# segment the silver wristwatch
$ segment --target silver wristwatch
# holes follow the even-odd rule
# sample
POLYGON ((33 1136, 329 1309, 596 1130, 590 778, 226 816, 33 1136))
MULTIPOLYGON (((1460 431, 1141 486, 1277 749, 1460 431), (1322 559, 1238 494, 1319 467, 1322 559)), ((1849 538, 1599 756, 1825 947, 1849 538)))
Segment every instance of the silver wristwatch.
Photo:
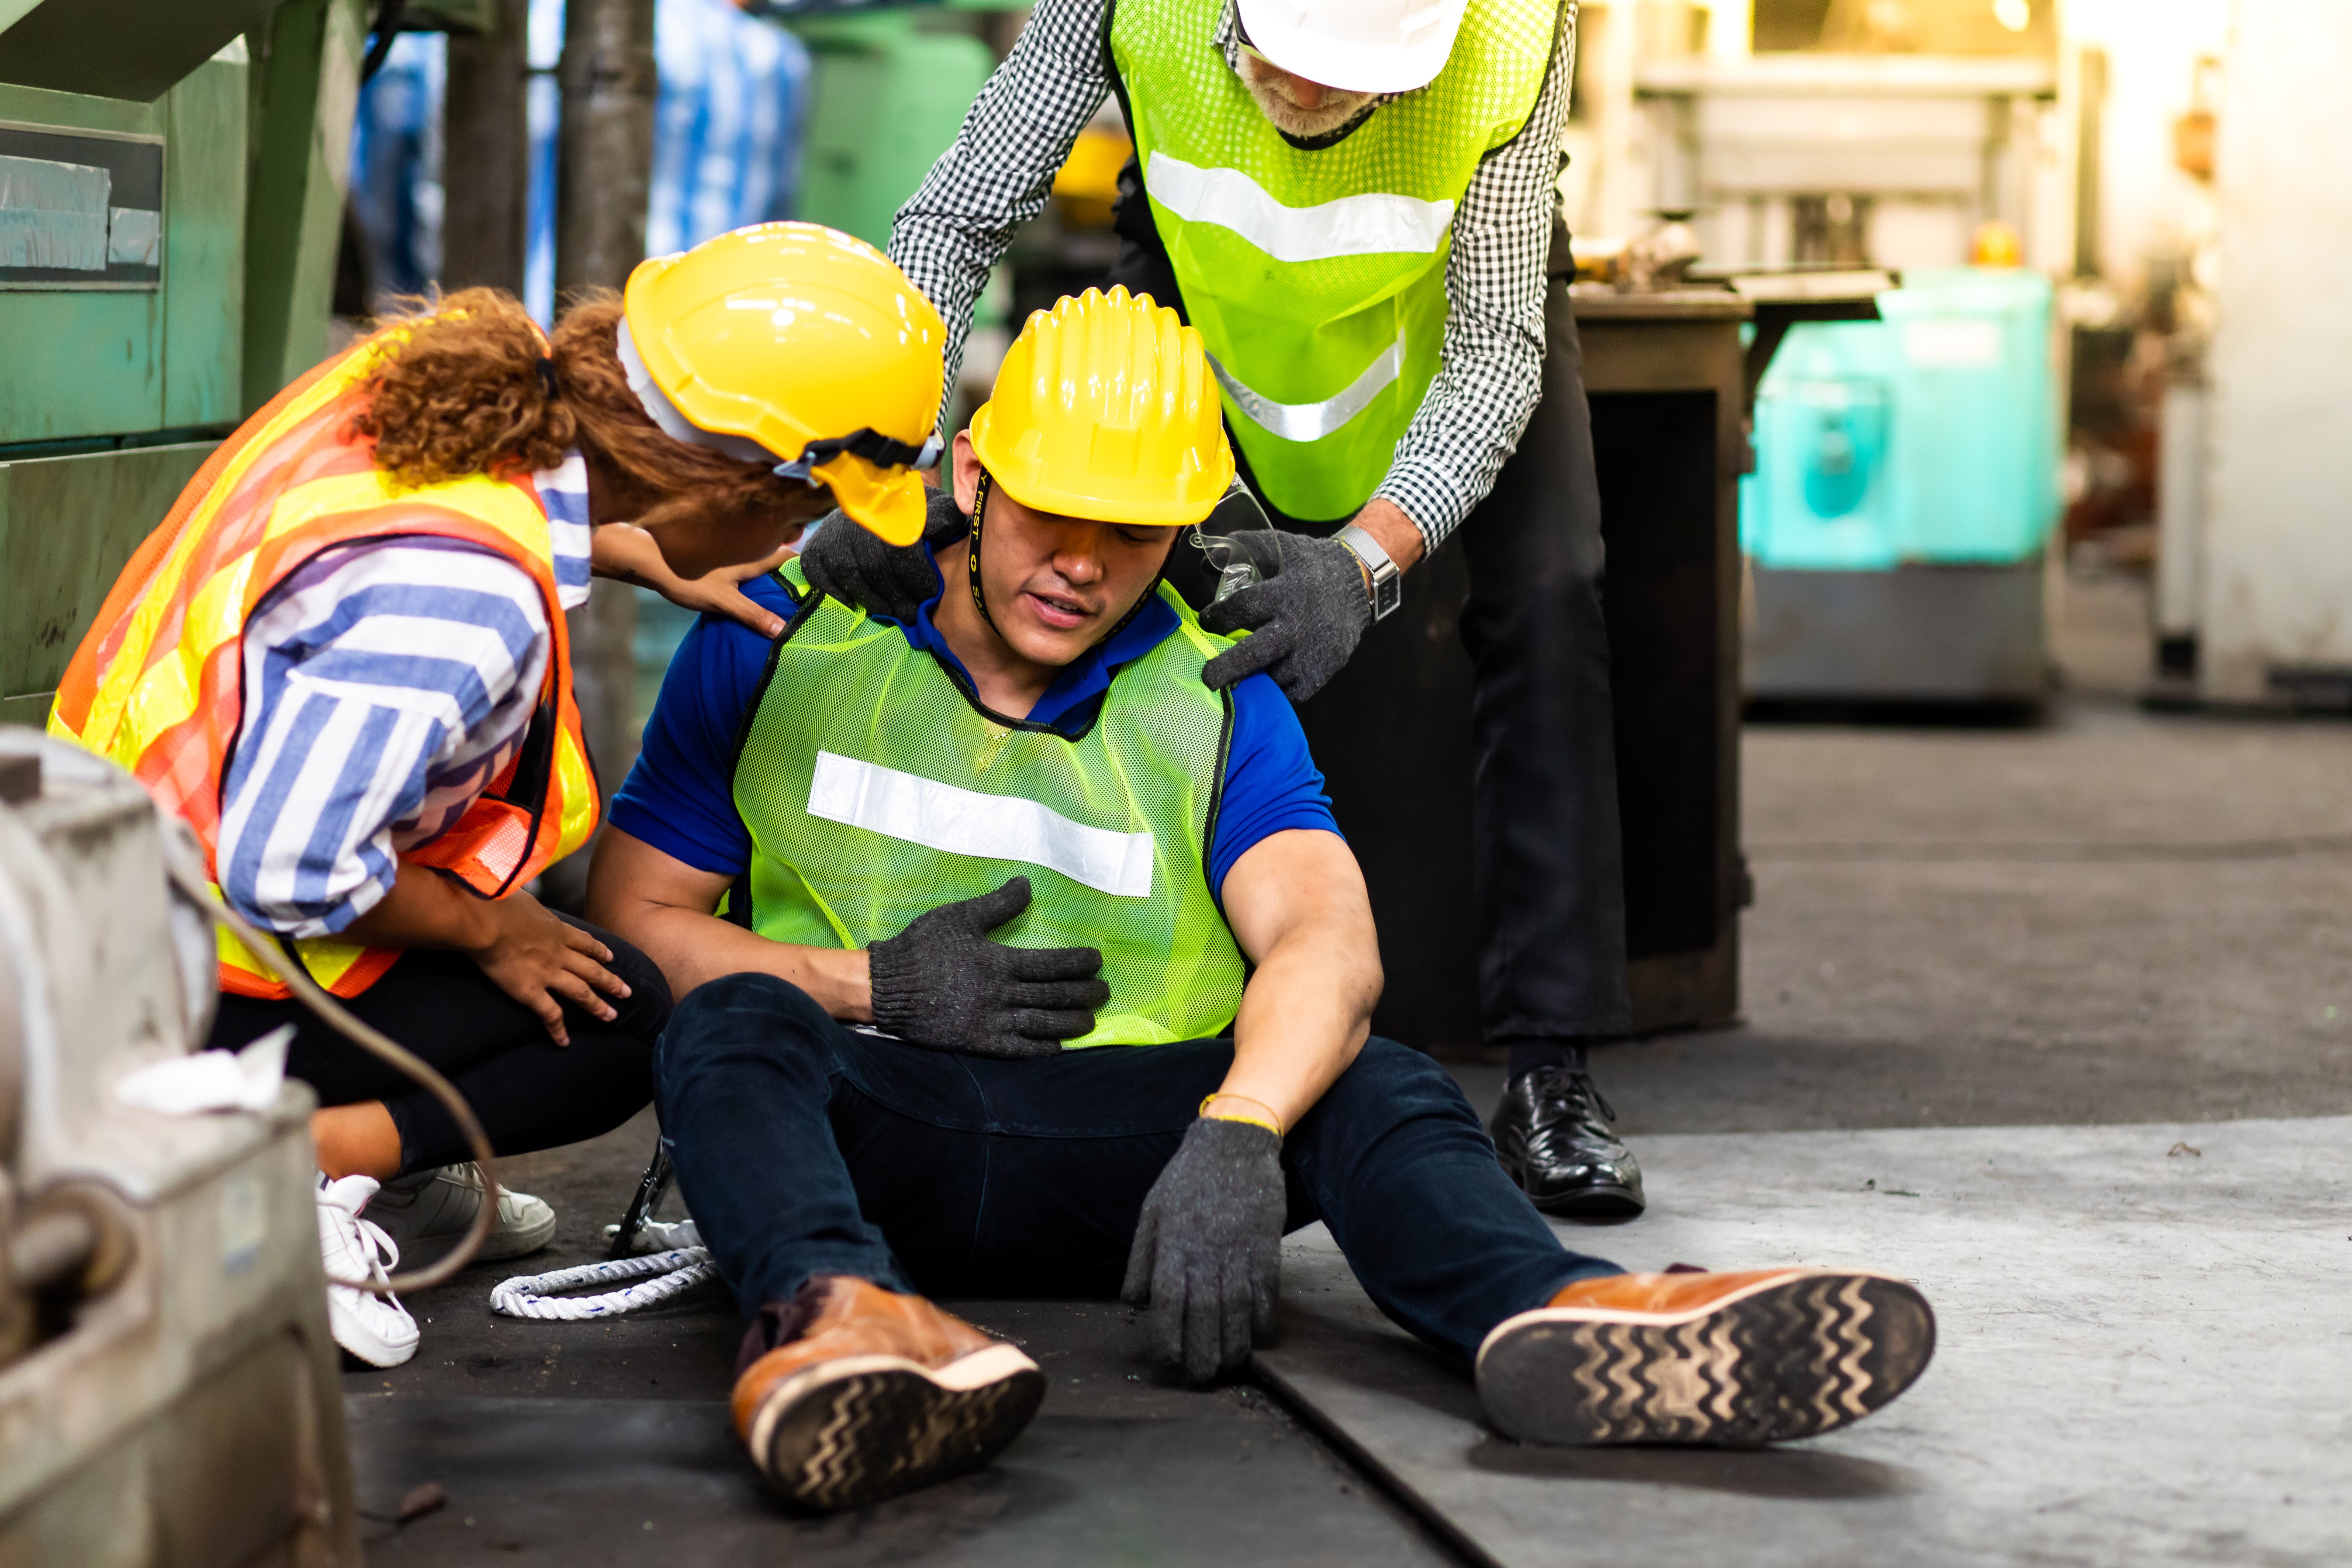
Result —
POLYGON ((1372 535, 1351 522, 1336 535, 1337 540, 1357 558, 1364 570, 1372 620, 1378 621, 1400 607, 1402 596, 1402 572, 1372 535))

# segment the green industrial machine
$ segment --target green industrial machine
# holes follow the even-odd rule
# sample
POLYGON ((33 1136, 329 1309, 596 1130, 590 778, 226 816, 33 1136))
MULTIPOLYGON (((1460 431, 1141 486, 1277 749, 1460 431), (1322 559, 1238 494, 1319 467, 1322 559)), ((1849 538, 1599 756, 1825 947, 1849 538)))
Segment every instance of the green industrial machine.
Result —
POLYGON ((176 1118, 120 1105, 109 1089, 124 1072, 201 1047, 212 1016, 213 944, 202 916, 166 890, 169 826, 130 776, 17 725, 41 724, 64 667, 122 565, 224 436, 282 384, 324 356, 364 16, 355 0, 0 0, 0 1562, 182 1568, 268 1563, 353 1568, 361 1561, 338 1382, 313 1231, 308 1090, 289 1081, 268 1110, 176 1118))
POLYGON ((814 69, 812 100, 806 123, 798 216, 847 231, 878 247, 887 246, 892 216, 953 140, 965 114, 996 65, 994 55, 977 37, 937 26, 941 12, 1003 9, 994 3, 848 13, 798 16, 778 8, 812 52, 814 69))
POLYGON ((122 563, 221 437, 284 384, 325 355, 346 158, 366 18, 361 0, 0 0, 0 721, 39 724, 64 665, 122 563))

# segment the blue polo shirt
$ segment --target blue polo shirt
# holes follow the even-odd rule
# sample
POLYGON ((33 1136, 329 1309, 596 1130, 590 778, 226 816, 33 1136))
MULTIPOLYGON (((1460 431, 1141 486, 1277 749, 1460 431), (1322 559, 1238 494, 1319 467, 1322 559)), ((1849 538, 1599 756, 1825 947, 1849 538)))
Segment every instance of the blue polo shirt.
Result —
MULTIPOLYGON (((642 739, 640 755, 611 806, 614 826, 698 870, 733 877, 749 869, 752 839, 731 798, 736 750, 768 662, 772 641, 730 618, 707 614, 688 632, 673 658, 642 739)), ((1233 862, 1270 834, 1296 828, 1339 832, 1324 786, 1292 705, 1269 677, 1260 672, 1232 687, 1233 727, 1210 863, 1210 888, 1217 898, 1233 862)), ((1127 626, 1063 670, 1027 718, 1074 738, 1091 726, 1117 672, 1177 631, 1178 615, 1155 595, 1127 626)), ((932 624, 940 595, 936 592, 909 624, 894 623, 914 648, 932 654, 970 690, 969 674, 932 624)), ((797 607, 790 592, 772 576, 744 584, 752 600, 789 619, 797 607)))

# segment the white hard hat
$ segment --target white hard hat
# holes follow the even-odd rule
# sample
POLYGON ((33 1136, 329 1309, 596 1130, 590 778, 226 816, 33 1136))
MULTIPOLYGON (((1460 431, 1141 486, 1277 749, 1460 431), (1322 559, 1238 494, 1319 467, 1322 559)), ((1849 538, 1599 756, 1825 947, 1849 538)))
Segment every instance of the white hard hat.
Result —
POLYGON ((1325 86, 1351 91, 1400 92, 1424 87, 1444 68, 1464 16, 1467 0, 1236 0, 1239 20, 1252 47, 1279 68, 1325 86))

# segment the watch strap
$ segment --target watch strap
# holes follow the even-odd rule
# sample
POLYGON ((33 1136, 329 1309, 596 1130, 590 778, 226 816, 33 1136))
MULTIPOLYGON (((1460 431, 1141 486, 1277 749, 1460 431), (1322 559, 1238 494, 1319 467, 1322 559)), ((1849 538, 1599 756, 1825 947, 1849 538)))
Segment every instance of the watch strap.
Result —
POLYGON ((1366 574, 1368 598, 1373 621, 1381 620, 1399 607, 1402 598, 1402 572, 1381 544, 1365 530, 1352 522, 1339 531, 1336 540, 1360 562, 1366 574))

